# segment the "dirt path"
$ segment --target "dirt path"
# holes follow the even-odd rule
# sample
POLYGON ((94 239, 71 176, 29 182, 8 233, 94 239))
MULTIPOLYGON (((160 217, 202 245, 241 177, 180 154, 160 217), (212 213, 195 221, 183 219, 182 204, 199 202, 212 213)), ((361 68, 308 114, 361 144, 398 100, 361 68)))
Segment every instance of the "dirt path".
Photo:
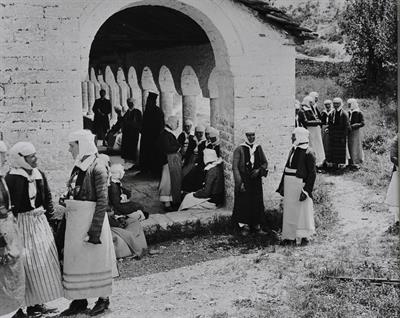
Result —
MULTIPOLYGON (((312 279, 310 273, 316 273, 328 269, 334 263, 350 269, 364 263, 378 263, 390 273, 395 267, 396 258, 387 254, 387 249, 381 247, 385 244, 384 233, 394 219, 384 208, 376 211, 362 209, 363 206, 370 206, 383 201, 383 194, 377 194, 358 183, 340 176, 329 176, 324 179, 332 185, 331 197, 333 205, 339 212, 339 222, 332 231, 305 247, 289 247, 277 246, 266 248, 258 253, 223 258, 165 272, 116 281, 113 295, 111 299, 112 309, 103 317, 176 317, 260 317, 297 317, 291 304, 298 290, 312 279)), ((53 303, 59 308, 64 309, 69 303, 64 300, 53 303)))

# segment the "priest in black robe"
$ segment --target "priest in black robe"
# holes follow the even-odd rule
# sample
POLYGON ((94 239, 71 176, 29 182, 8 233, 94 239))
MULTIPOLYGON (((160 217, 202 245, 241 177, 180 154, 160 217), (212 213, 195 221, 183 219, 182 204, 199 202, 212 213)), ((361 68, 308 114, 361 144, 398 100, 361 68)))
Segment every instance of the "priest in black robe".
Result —
POLYGON ((121 157, 126 161, 131 163, 135 163, 137 159, 137 147, 139 138, 139 134, 142 127, 142 114, 140 110, 135 107, 136 100, 132 98, 127 99, 128 110, 124 115, 122 119, 122 136, 121 153, 121 157))
POLYGON ((164 128, 165 121, 164 118, 164 114, 160 107, 156 106, 157 93, 150 92, 147 99, 143 116, 142 128, 141 132, 140 159, 141 170, 144 172, 150 172, 156 175, 160 175, 162 164, 160 161, 160 152, 157 146, 157 141, 164 128))
POLYGON ((110 100, 106 99, 106 92, 103 88, 100 92, 100 98, 96 99, 92 109, 94 114, 93 126, 93 130, 98 140, 102 140, 104 141, 107 131, 110 129, 109 116, 111 114, 112 108, 110 100))

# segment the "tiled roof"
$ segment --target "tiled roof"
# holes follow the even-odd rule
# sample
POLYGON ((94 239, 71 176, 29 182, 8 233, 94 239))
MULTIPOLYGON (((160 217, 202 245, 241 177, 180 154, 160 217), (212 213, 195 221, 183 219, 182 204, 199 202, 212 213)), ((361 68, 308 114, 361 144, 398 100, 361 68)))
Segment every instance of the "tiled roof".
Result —
POLYGON ((272 6, 263 1, 259 0, 234 0, 257 12, 258 16, 264 21, 268 23, 276 26, 284 30, 295 38, 296 42, 302 43, 306 40, 314 39, 319 36, 311 30, 303 27, 292 18, 283 11, 272 6))

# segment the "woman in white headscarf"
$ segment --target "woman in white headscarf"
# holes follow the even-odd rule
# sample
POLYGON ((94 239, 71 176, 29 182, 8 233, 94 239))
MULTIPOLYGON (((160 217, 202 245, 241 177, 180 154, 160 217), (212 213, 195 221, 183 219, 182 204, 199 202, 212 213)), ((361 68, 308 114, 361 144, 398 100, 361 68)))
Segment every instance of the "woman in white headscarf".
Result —
POLYGON ((300 127, 304 127, 309 131, 310 135, 310 147, 315 151, 317 167, 321 167, 325 160, 325 153, 323 145, 321 129, 321 117, 319 112, 314 105, 315 98, 309 95, 304 98, 301 104, 301 110, 299 113, 299 121, 300 127))
POLYGON ((4 315, 16 310, 23 305, 25 293, 25 274, 23 265, 22 242, 21 244, 22 237, 18 232, 17 221, 12 213, 10 195, 4 177, 6 156, 7 148, 4 142, 0 140, 0 315, 4 315))
MULTIPOLYGON (((22 245, 24 250, 23 259, 26 283, 25 298, 24 302, 27 307, 27 314, 32 316, 57 311, 47 307, 43 304, 63 296, 60 267, 53 233, 49 224, 55 224, 53 217, 54 211, 51 193, 44 173, 37 168, 36 148, 30 142, 18 142, 9 150, 9 161, 12 167, 5 179, 9 190, 13 214, 17 217, 18 229, 22 237, 22 245)), ((22 317, 26 314, 20 308, 13 317, 22 317)))
POLYGON ((73 300, 68 308, 60 316, 69 316, 78 314, 86 311, 88 303, 87 298, 98 297, 96 304, 90 311, 91 316, 97 315, 105 311, 109 305, 109 296, 112 291, 112 279, 116 274, 115 254, 110 227, 106 215, 108 208, 108 168, 106 160, 98 155, 94 140, 94 135, 85 130, 79 130, 69 135, 69 151, 75 160, 74 167, 67 185, 68 189, 63 198, 67 209, 64 252, 63 275, 65 298, 73 300))
POLYGON ((224 197, 224 177, 222 163, 222 159, 217 157, 215 150, 209 149, 204 149, 204 160, 206 176, 203 188, 195 192, 186 195, 179 209, 182 210, 193 208, 194 209, 214 209, 223 203, 224 197))
POLYGON ((309 239, 315 232, 313 203, 312 198, 312 193, 316 176, 316 161, 314 153, 309 148, 309 132, 301 126, 293 130, 292 139, 293 146, 289 154, 281 181, 277 191, 284 199, 282 233, 282 239, 288 241, 296 241, 296 244, 307 244, 309 239))
POLYGON ((181 202, 182 163, 181 156, 179 152, 181 147, 174 134, 174 132, 178 127, 179 121, 176 116, 170 116, 167 120, 164 129, 159 136, 158 145, 161 151, 162 167, 162 174, 159 188, 160 196, 160 200, 164 205, 165 212, 175 211, 179 206, 181 202))
POLYGON ((351 130, 350 130, 348 138, 348 148, 350 156, 350 164, 356 167, 364 161, 364 154, 362 146, 362 137, 361 128, 365 126, 363 114, 360 110, 357 99, 351 98, 347 101, 349 109, 349 118, 351 130))
POLYGON ((149 214, 143 211, 144 207, 140 204, 129 200, 130 192, 122 187, 121 180, 125 174, 124 167, 120 164, 113 164, 110 169, 111 177, 109 188, 109 199, 111 210, 109 213, 109 217, 115 250, 116 256, 118 258, 134 255, 138 257, 141 257, 147 248, 147 244, 141 223, 140 222, 148 218, 149 214))

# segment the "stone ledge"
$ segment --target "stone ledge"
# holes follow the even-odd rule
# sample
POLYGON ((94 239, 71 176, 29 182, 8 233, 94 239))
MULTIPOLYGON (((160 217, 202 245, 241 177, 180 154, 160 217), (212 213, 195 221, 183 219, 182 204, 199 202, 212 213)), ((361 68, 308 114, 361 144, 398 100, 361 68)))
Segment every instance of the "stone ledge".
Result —
POLYGON ((154 243, 163 241, 179 237, 192 236, 197 234, 206 233, 217 232, 224 228, 226 229, 230 224, 230 218, 232 211, 224 209, 218 209, 216 210, 191 210, 161 214, 151 214, 148 219, 142 222, 144 232, 148 241, 154 243))

